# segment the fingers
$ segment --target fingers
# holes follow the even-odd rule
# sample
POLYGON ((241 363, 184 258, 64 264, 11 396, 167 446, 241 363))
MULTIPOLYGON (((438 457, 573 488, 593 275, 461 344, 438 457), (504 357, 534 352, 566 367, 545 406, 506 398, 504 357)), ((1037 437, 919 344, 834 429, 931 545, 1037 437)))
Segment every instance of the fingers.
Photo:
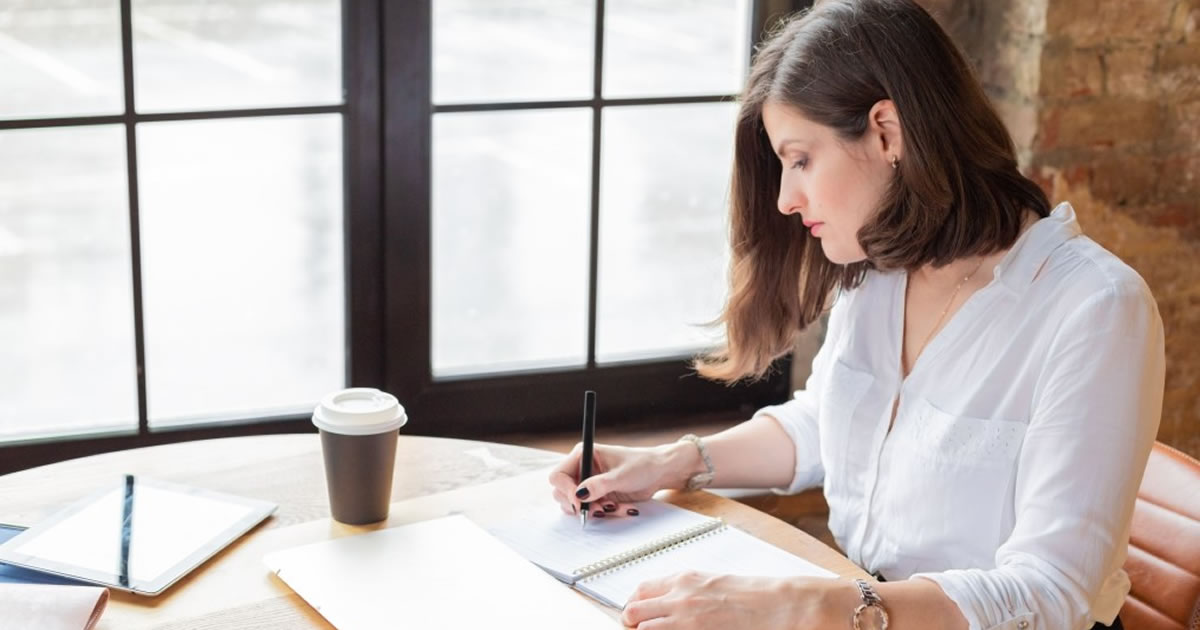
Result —
POLYGON ((582 445, 577 443, 573 449, 561 459, 559 463, 551 470, 549 477, 550 483, 555 484, 557 479, 564 477, 571 480, 573 485, 578 476, 579 464, 582 445))
POLYGON ((576 488, 576 481, 573 477, 569 477, 563 473, 559 472, 555 472, 549 478, 554 493, 560 494, 569 500, 573 501, 576 488))
POLYGON ((621 621, 624 625, 632 627, 643 628, 645 622, 663 617, 669 613, 666 598, 659 597, 627 603, 621 614, 621 621))
POLYGON ((615 491, 619 492, 619 482, 614 472, 606 472, 591 477, 578 484, 578 486, 574 491, 574 495, 581 500, 596 503, 615 503, 615 501, 603 501, 607 495, 615 491))
POLYGON ((641 582, 632 595, 626 605, 638 601, 659 597, 669 592, 671 587, 674 576, 668 576, 660 578, 651 579, 641 582))
POLYGON ((553 495, 555 501, 559 504, 560 508, 565 514, 573 516, 578 514, 577 507, 574 502, 570 500, 558 490, 554 490, 553 495))
POLYGON ((593 476, 579 483, 579 464, 582 448, 582 444, 577 444, 572 450, 551 472, 549 480, 556 491, 562 492, 565 497, 571 500, 575 508, 579 509, 581 502, 590 502, 592 508, 604 512, 604 516, 610 516, 617 506, 614 501, 603 501, 613 484, 613 472, 602 472, 597 459, 594 457, 593 476), (612 505, 611 509, 605 510, 604 505, 612 505))
MULTIPOLYGON (((621 620, 624 625, 641 628, 647 627, 643 623, 666 616, 670 613, 670 599, 665 596, 667 591, 650 590, 656 595, 648 596, 638 596, 649 583, 644 583, 625 605, 622 611, 621 620)), ((651 589, 658 589, 660 585, 656 584, 651 589)), ((650 582, 661 582, 656 580, 650 582)))
POLYGON ((621 619, 624 624, 640 629, 660 627, 656 624, 671 625, 673 617, 683 613, 691 605, 690 601, 698 588, 703 588, 715 578, 720 577, 689 570, 673 575, 645 581, 640 584, 623 607, 621 619))
POLYGON ((616 518, 616 503, 605 501, 603 502, 591 502, 588 507, 591 518, 616 518))
POLYGON ((599 452, 603 447, 598 444, 595 458, 594 475, 583 481, 579 482, 579 462, 582 452, 582 445, 577 443, 573 449, 550 472, 548 479, 552 487, 552 495, 564 513, 575 515, 582 509, 582 503, 587 502, 590 518, 620 518, 640 515, 636 505, 621 503, 618 499, 621 493, 629 490, 620 487, 621 481, 618 477, 619 472, 612 470, 605 471, 599 464, 600 460, 599 452))
POLYGON ((603 501, 590 503, 589 508, 589 512, 592 517, 599 518, 622 518, 635 517, 640 515, 640 511, 635 504, 601 500, 603 501))
POLYGON ((578 501, 574 500, 574 495, 578 481, 579 458, 581 453, 581 444, 577 444, 570 453, 561 460, 559 464, 552 469, 548 478, 555 494, 555 500, 566 506, 566 512, 578 511, 578 501), (558 499, 560 494, 563 499, 558 499))

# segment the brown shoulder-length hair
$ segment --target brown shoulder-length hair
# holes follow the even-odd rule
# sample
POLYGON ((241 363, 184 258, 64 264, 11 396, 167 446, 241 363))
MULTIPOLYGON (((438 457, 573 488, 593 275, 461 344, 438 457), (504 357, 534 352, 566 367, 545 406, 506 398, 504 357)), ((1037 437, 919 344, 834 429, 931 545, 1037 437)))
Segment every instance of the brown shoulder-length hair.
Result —
POLYGON ((1011 246, 1017 240, 1025 209, 1047 217, 1050 204, 1043 190, 1019 172, 1013 142, 964 58, 932 17, 912 0, 826 0, 782 23, 757 52, 741 99, 736 128, 731 197, 731 288, 723 313, 716 323, 725 325, 726 347, 695 359, 695 368, 704 377, 731 382, 762 377, 775 359, 791 351, 797 334, 817 319, 836 290, 858 287, 869 269, 914 270, 928 263, 939 267, 961 257, 991 253, 1011 246), (781 168, 762 123, 762 106, 766 102, 790 105, 811 121, 832 128, 842 140, 857 141, 866 133, 871 106, 888 98, 896 105, 905 153, 877 211, 857 235, 867 260, 842 266, 826 260, 820 245, 795 215, 787 216, 777 210, 781 168))

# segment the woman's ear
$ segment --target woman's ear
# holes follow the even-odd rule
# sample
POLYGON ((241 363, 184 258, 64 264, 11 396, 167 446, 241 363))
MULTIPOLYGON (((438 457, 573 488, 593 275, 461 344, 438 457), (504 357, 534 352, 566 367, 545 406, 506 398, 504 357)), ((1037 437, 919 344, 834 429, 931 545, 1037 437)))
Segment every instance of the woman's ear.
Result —
POLYGON ((891 164, 903 159, 903 139, 897 110, 893 101, 885 99, 874 104, 868 114, 868 126, 867 133, 870 139, 870 146, 882 159, 891 164))

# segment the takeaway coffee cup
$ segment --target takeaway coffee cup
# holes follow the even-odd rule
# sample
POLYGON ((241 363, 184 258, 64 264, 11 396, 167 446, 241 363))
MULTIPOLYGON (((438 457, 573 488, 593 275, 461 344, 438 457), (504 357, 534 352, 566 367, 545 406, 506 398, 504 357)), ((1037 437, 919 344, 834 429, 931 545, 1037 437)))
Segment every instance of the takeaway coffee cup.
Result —
POLYGON ((313 422, 320 431, 325 472, 332 516, 337 521, 348 524, 364 524, 384 520, 388 515, 398 433, 407 420, 405 411, 394 396, 373 388, 350 388, 327 395, 314 409, 313 422))

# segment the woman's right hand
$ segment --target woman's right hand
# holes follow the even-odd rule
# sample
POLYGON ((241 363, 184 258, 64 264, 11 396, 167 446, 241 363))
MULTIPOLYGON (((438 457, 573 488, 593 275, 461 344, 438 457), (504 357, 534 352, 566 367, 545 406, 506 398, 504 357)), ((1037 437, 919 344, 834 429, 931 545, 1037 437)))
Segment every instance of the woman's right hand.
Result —
POLYGON ((574 448, 551 473, 549 478, 555 499, 566 514, 578 514, 581 502, 588 502, 592 517, 637 516, 637 509, 631 503, 648 500, 659 490, 673 485, 673 472, 669 463, 674 460, 669 456, 673 445, 664 445, 660 447, 626 447, 613 445, 595 444, 593 450, 592 476, 580 483, 579 474, 582 444, 576 444, 574 448))

